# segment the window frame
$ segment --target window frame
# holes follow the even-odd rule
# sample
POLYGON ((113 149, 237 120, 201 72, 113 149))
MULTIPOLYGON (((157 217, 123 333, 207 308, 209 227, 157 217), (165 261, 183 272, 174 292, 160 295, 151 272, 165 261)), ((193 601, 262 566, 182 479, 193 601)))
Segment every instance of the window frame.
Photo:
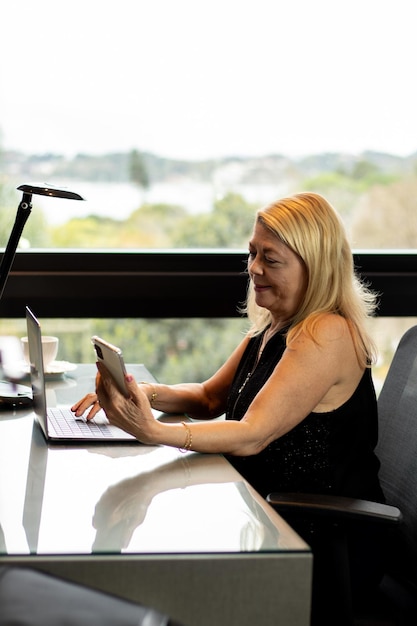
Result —
MULTIPOLYGON (((19 318, 23 316, 25 305, 31 306, 39 316, 53 318, 192 318, 227 318, 239 316, 239 304, 245 300, 247 284, 246 263, 247 251, 241 250, 197 250, 98 251, 72 250, 46 250, 17 251, 0 305, 2 318, 19 318)), ((417 316, 417 251, 411 250, 373 251, 353 251, 355 266, 360 274, 380 296, 379 316, 417 316)))

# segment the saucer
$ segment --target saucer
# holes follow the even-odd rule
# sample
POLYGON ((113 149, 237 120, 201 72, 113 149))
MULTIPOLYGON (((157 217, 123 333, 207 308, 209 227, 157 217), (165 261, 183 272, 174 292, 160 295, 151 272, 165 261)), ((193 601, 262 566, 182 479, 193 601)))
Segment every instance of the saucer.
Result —
MULTIPOLYGON (((46 381, 55 380, 59 380, 66 372, 74 371, 78 366, 67 361, 54 361, 50 363, 44 373, 46 381)), ((26 362, 22 364, 22 370, 27 377, 30 373, 30 367, 26 362)))
POLYGON ((66 361, 54 361, 50 363, 44 373, 47 380, 52 380, 60 377, 66 373, 74 370, 78 367, 74 364, 66 361))

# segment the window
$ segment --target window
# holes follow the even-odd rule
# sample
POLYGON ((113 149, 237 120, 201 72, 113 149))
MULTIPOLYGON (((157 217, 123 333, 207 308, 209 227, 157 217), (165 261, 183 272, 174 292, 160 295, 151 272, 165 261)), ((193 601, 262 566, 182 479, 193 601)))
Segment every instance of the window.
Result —
POLYGON ((416 94, 413 77, 417 43, 415 39, 413 5, 407 0, 372 3, 323 0, 282 3, 275 0, 139 0, 103 1, 5 0, 2 5, 1 69, 2 99, 0 114, 2 173, 0 181, 0 235, 5 239, 19 199, 15 186, 37 180, 67 185, 86 197, 86 203, 33 197, 34 208, 20 245, 33 248, 136 248, 245 247, 255 207, 285 194, 308 188, 325 194, 343 216, 355 248, 416 248, 417 190, 415 126, 416 94))
MULTIPOLYGON (((255 208, 288 193, 308 189, 324 194, 344 217, 353 249, 417 249, 417 148, 415 128, 416 92, 414 84, 416 49, 414 6, 409 0, 388 0, 378 3, 359 0, 299 0, 284 3, 277 0, 104 0, 6 0, 2 2, 0 140, 0 246, 7 241, 21 195, 15 188, 24 182, 43 181, 72 188, 87 199, 80 202, 33 196, 33 210, 20 242, 21 250, 134 250, 214 248, 246 249, 255 208)), ((90 330, 97 332, 98 321, 66 320, 65 327, 75 329, 71 346, 63 335, 61 358, 83 361, 88 356, 77 352, 80 338, 88 352, 90 330)), ((173 349, 161 376, 174 375, 179 353, 173 349)), ((245 324, 243 319, 226 320, 222 329, 214 323, 214 332, 235 337, 227 323, 245 324)), ((174 342, 176 320, 172 320, 164 340, 167 350, 174 342)), ((112 320, 100 329, 106 337, 119 336, 112 320)), ((1 332, 13 332, 3 318, 1 332)), ((180 336, 178 347, 189 341, 180 336)), ((24 335, 24 327, 12 330, 24 335)))

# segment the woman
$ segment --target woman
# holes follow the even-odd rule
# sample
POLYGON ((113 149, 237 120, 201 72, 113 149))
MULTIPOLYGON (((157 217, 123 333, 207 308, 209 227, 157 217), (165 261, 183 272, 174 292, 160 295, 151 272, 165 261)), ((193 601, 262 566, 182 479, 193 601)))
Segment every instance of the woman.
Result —
POLYGON ((251 329, 222 367, 206 382, 172 385, 137 384, 129 374, 125 379, 131 398, 125 398, 118 392, 105 368, 98 363, 97 394, 90 394, 73 406, 74 414, 81 415, 92 405, 88 415, 90 420, 102 406, 111 423, 125 429, 145 444, 162 444, 205 453, 224 453, 246 479, 264 496, 271 491, 309 491, 383 500, 377 476, 379 464, 373 452, 377 437, 376 399, 370 370, 374 349, 365 327, 367 319, 374 309, 375 297, 356 279, 351 253, 342 224, 335 211, 323 197, 313 193, 299 193, 258 211, 249 245, 248 270, 250 280, 246 307, 251 329), (154 418, 152 408, 169 413, 185 413, 199 422, 165 423, 154 418), (225 412, 226 420, 209 421, 225 412))

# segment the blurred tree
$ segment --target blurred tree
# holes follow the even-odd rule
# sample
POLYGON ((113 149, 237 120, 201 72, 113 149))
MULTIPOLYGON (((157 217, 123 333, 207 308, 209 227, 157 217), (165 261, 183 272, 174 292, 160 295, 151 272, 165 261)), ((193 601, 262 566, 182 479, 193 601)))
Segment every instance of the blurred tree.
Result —
POLYGON ((369 178, 374 176, 379 173, 379 169, 376 165, 365 160, 361 159, 356 162, 352 168, 351 177, 356 180, 361 180, 369 178))
POLYGON ((189 216, 180 224, 178 230, 172 234, 172 242, 175 247, 239 248, 246 247, 252 228, 257 205, 249 203, 239 194, 230 193, 216 202, 212 212, 189 216))
POLYGON ((357 248, 417 248, 417 176, 410 176, 387 186, 375 185, 368 192, 359 198, 355 207, 351 230, 352 236, 352 245, 357 248))
POLYGON ((322 194, 334 207, 344 220, 349 231, 351 221, 353 218, 353 207, 356 206, 361 196, 376 185, 389 185, 398 177, 394 174, 387 174, 383 172, 375 165, 365 160, 361 160, 356 163, 350 171, 341 168, 337 171, 319 173, 316 177, 305 179, 302 185, 303 189, 322 194))
POLYGON ((148 188, 150 184, 149 176, 142 156, 138 150, 131 150, 129 157, 129 180, 144 189, 148 188))
POLYGON ((181 225, 187 215, 186 211, 182 206, 162 204, 143 204, 140 208, 133 212, 125 222, 123 233, 123 247, 158 248, 168 248, 173 247, 173 235, 181 225))
POLYGON ((53 246, 65 248, 133 248, 157 248, 172 247, 172 233, 187 215, 185 209, 177 206, 164 204, 150 205, 145 204, 131 214, 129 218, 123 221, 92 215, 85 218, 74 218, 67 222, 64 229, 61 225, 51 229, 53 246))
POLYGON ((393 172, 391 173, 383 172, 377 165, 366 160, 362 159, 362 160, 357 161, 352 169, 351 178, 355 181, 360 181, 360 190, 364 191, 377 184, 382 185, 387 185, 395 181, 399 178, 398 174, 393 172))
POLYGON ((252 229, 256 206, 245 201, 239 194, 229 194, 215 204, 213 211, 190 216, 182 206, 162 204, 144 204, 123 221, 95 216, 71 219, 65 226, 51 228, 52 246, 66 248, 70 247, 91 248, 170 248, 186 247, 229 248, 239 248, 246 247, 252 229))
POLYGON ((158 319, 146 320, 140 319, 94 320, 94 333, 107 338, 121 348, 127 363, 145 363, 149 370, 162 382, 173 384, 184 381, 197 382, 209 377, 220 367, 240 341, 248 325, 245 318, 233 319, 158 319))
POLYGON ((98 216, 92 215, 84 218, 72 218, 63 226, 56 226, 51 229, 51 237, 53 247, 62 248, 98 248, 117 247, 116 243, 123 223, 110 218, 105 218, 98 216))

